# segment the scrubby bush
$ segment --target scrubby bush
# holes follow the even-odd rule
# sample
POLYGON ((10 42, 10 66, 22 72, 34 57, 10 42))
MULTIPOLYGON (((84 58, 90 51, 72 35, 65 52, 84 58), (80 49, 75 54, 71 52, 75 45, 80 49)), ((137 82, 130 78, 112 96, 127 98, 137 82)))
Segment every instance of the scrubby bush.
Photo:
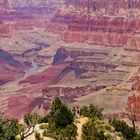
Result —
POLYGON ((137 136, 137 132, 135 131, 136 130, 126 124, 127 123, 121 120, 112 119, 114 120, 110 121, 110 123, 115 129, 115 131, 120 132, 121 132, 124 138, 126 138, 126 140, 131 140, 135 137, 137 136))
POLYGON ((138 134, 132 139, 135 140, 140 140, 140 134, 138 134))
POLYGON ((20 136, 22 140, 26 138, 32 134, 33 134, 35 129, 36 123, 37 125, 40 118, 40 117, 37 113, 29 114, 31 113, 26 113, 24 116, 24 120, 25 128, 22 126, 21 125, 20 132, 21 130, 20 136), (25 130, 28 129, 28 131, 25 130))
POLYGON ((15 140, 16 139, 16 135, 20 134, 19 133, 19 127, 18 120, 12 119, 14 120, 9 120, 0 118, 0 140, 15 140))
POLYGON ((67 127, 63 128, 58 128, 53 131, 49 129, 48 130, 46 134, 45 135, 49 137, 52 137, 53 139, 60 140, 76 140, 77 132, 77 126, 73 124, 68 125, 67 127))
POLYGON ((42 134, 45 138, 47 135, 47 130, 44 130, 42 134))
POLYGON ((43 138, 41 138, 40 133, 35 133, 35 139, 38 140, 43 140, 43 138))
POLYGON ((104 126, 105 130, 112 131, 113 131, 111 126, 107 124, 105 125, 104 126))
POLYGON ((121 134, 120 136, 116 134, 115 129, 112 127, 114 126, 112 126, 107 123, 103 122, 103 121, 96 118, 91 118, 87 123, 83 125, 82 130, 82 140, 114 140, 118 138, 122 139, 123 138, 121 134))
POLYGON ((38 127, 41 129, 47 129, 48 127, 48 125, 46 124, 42 124, 38 127))
POLYGON ((83 106, 80 110, 80 115, 85 116, 83 117, 88 117, 93 118, 91 117, 97 118, 95 117, 100 118, 101 118, 103 114, 102 113, 103 109, 98 107, 99 106, 93 106, 95 105, 91 104, 88 106, 83 106))
POLYGON ((49 114, 43 117, 40 117, 38 123, 40 124, 44 123, 48 123, 48 122, 50 115, 49 114))
POLYGON ((104 132, 101 128, 100 130, 97 128, 96 127, 95 121, 93 119, 89 120, 86 124, 83 125, 82 130, 82 140, 107 140, 107 138, 104 134, 104 132))

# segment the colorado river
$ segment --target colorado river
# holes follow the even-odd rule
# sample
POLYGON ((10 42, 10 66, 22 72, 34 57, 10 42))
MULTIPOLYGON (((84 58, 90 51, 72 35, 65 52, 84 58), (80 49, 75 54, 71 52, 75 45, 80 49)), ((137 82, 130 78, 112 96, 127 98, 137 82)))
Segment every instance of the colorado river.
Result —
POLYGON ((39 68, 39 66, 34 62, 36 61, 32 60, 32 68, 31 68, 25 73, 24 78, 26 78, 34 74, 35 72, 36 74, 36 72, 39 68))

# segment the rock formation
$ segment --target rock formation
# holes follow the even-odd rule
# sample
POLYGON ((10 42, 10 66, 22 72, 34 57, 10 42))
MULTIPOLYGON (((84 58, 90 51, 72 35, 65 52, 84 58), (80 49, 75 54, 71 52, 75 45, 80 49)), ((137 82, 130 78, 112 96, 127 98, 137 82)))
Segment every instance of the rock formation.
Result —
POLYGON ((0 3, 0 15, 1 15, 8 12, 9 10, 9 4, 8 0, 1 0, 0 3))
POLYGON ((5 23, 0 22, 0 37, 6 37, 10 36, 10 32, 9 25, 3 24, 5 23))
POLYGON ((18 78, 19 77, 24 75, 24 72, 26 68, 27 67, 23 65, 18 61, 13 59, 13 58, 10 54, 6 52, 1 49, 0 50, 0 66, 1 64, 0 71, 0 85, 2 85, 6 83, 14 80, 18 78))
POLYGON ((129 111, 130 115, 131 118, 132 116, 131 115, 135 116, 135 120, 138 121, 140 121, 140 81, 137 81, 132 87, 132 95, 128 98, 128 102, 127 109, 129 111))

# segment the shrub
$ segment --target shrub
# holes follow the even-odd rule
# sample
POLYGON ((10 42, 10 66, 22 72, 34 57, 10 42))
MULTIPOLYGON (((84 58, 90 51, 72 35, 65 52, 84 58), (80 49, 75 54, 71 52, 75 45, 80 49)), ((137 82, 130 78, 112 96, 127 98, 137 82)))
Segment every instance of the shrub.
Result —
POLYGON ((48 125, 46 124, 42 124, 38 127, 41 129, 47 129, 48 127, 48 125))
POLYGON ((42 134, 44 137, 47 137, 47 130, 44 130, 42 134))
POLYGON ((97 118, 101 118, 102 117, 102 113, 103 109, 101 108, 97 108, 99 107, 92 105, 94 104, 90 104, 87 108, 87 106, 83 106, 80 110, 80 115, 85 116, 83 117, 88 117, 93 118, 91 117, 97 118))
POLYGON ((76 140, 77 132, 77 126, 73 124, 68 125, 67 127, 63 128, 58 128, 54 131, 52 131, 48 130, 47 135, 48 137, 52 137, 53 139, 60 140, 76 140))
POLYGON ((105 130, 112 131, 112 127, 111 126, 106 124, 107 125, 104 125, 105 130))
POLYGON ((20 127, 17 120, 13 119, 14 120, 8 120, 0 118, 0 140, 15 140, 16 138, 16 134, 17 136, 20 132, 19 131, 19 127, 20 127))
POLYGON ((47 116, 41 117, 40 118, 38 122, 40 124, 44 123, 48 123, 48 120, 50 116, 49 113, 47 116))
POLYGON ((93 119, 92 119, 87 122, 87 123, 83 125, 82 130, 82 140, 107 140, 107 138, 104 134, 104 131, 100 130, 97 128, 96 129, 96 125, 93 119))
POLYGON ((122 133, 123 137, 127 139, 128 140, 132 140, 135 136, 136 138, 137 134, 135 130, 136 129, 134 129, 126 124, 126 122, 119 120, 113 119, 115 120, 110 121, 110 123, 115 129, 115 131, 120 132, 122 133))
POLYGON ((38 140, 43 140, 43 138, 41 138, 40 133, 35 133, 35 139, 38 140))
POLYGON ((105 134, 106 139, 111 140, 115 140, 113 139, 111 134, 105 134))

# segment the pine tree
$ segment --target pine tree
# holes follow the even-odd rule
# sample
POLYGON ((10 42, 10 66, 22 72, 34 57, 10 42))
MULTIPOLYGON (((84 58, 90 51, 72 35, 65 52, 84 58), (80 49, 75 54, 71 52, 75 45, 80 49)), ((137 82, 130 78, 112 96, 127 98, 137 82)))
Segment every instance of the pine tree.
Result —
POLYGON ((68 107, 62 103, 60 99, 57 97, 57 99, 56 97, 54 101, 53 101, 50 114, 51 114, 51 118, 55 124, 56 127, 65 127, 70 124, 73 123, 74 119, 72 112, 71 112, 69 108, 68 110, 68 107))

